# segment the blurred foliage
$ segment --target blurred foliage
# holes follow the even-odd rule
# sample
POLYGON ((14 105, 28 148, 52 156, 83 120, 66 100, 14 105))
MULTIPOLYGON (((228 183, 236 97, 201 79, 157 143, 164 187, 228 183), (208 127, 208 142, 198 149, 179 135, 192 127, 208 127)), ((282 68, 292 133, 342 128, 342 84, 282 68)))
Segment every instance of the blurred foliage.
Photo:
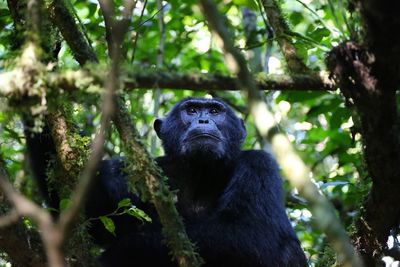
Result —
MULTIPOLYGON (((286 132, 303 159, 312 170, 313 179, 320 189, 334 204, 340 217, 348 228, 356 214, 363 196, 370 186, 360 180, 366 176, 361 155, 361 146, 356 120, 338 92, 286 92, 266 92, 265 97, 282 129, 286 132)), ((156 67, 156 61, 160 39, 157 17, 158 13, 156 1, 142 1, 137 4, 129 31, 123 45, 124 68, 131 67, 168 70, 182 72, 207 72, 228 73, 222 52, 212 37, 195 0, 163 2, 164 20, 166 33, 162 67, 156 67)), ((359 33, 358 16, 347 12, 347 0, 289 0, 279 2, 292 30, 291 35, 300 55, 309 67, 317 72, 325 70, 324 59, 327 51, 342 41, 350 38, 356 39, 359 33)), ((159 99, 155 99, 154 90, 135 90, 125 96, 132 118, 147 145, 155 134, 151 127, 154 120, 154 105, 157 100, 161 104, 158 113, 162 116, 182 97, 211 95, 223 98, 245 119, 248 133, 244 148, 269 148, 259 136, 246 110, 244 99, 238 92, 209 92, 199 93, 181 90, 162 90, 159 99)), ((276 43, 272 43, 272 50, 267 54, 267 31, 264 13, 256 0, 219 0, 219 10, 227 16, 236 36, 236 45, 250 56, 253 49, 262 49, 262 65, 268 64, 270 73, 285 73, 285 63, 276 43), (251 47, 246 47, 242 10, 247 7, 257 15, 256 28, 259 43, 251 47)), ((16 186, 25 193, 33 198, 38 195, 29 175, 25 160, 24 141, 20 119, 0 97, 0 149, 7 162, 7 166, 16 186)), ((311 214, 306 205, 286 183, 287 195, 287 210, 312 266, 320 260, 327 261, 326 257, 322 258, 326 245, 324 235, 312 226, 311 214)), ((75 11, 80 24, 90 41, 101 63, 106 64, 108 60, 104 23, 97 0, 71 0, 71 6, 75 11)), ((0 72, 13 67, 13 59, 20 53, 13 50, 13 23, 5 0, 0 1, 0 72)), ((82 98, 72 106, 74 122, 85 136, 93 136, 100 120, 99 103, 86 103, 82 98)), ((79 67, 65 41, 59 54, 58 68, 63 69, 79 67)), ((120 141, 115 130, 110 132, 106 146, 106 156, 123 155, 120 141)), ((121 5, 121 0, 114 0, 117 7, 121 5)), ((153 156, 162 154, 160 147, 153 156)), ((112 228, 112 223, 104 222, 112 228)))

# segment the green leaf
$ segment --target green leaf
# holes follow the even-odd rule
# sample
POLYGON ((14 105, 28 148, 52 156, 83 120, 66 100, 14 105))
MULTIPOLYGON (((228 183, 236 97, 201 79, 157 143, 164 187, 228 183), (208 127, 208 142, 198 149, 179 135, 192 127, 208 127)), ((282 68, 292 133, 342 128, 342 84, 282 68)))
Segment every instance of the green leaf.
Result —
POLYGON ((296 11, 292 12, 289 16, 289 17, 291 24, 296 25, 303 21, 304 20, 304 16, 303 16, 302 12, 299 12, 296 11))
POLYGON ((89 3, 88 8, 89 8, 89 12, 88 17, 90 18, 94 16, 95 12, 96 12, 98 7, 97 4, 93 3, 89 3))
POLYGON ((341 124, 347 120, 348 120, 351 114, 351 112, 346 108, 337 108, 333 113, 331 119, 329 120, 331 129, 336 129, 340 128, 341 124))
POLYGON ((318 42, 319 42, 324 38, 322 37, 326 37, 330 35, 330 31, 327 28, 323 27, 318 27, 309 34, 310 37, 314 40, 318 42))
POLYGON ((20 144, 21 142, 20 134, 14 130, 6 126, 4 127, 4 131, 8 132, 9 136, 14 139, 18 141, 20 144))
POLYGON ((124 207, 128 207, 132 206, 131 200, 128 198, 124 198, 126 199, 122 199, 118 204, 118 209, 124 207))
POLYGON ((5 17, 9 15, 10 14, 9 10, 4 8, 0 8, 0 17, 5 17))
POLYGON ((108 217, 104 216, 101 216, 99 217, 104 226, 109 232, 115 236, 115 225, 112 219, 108 217))
POLYGON ((236 5, 240 6, 244 6, 248 8, 253 10, 257 10, 258 8, 257 4, 255 0, 233 0, 233 3, 236 5))
POLYGON ((127 214, 135 217, 141 220, 144 220, 148 222, 152 222, 152 219, 142 210, 136 207, 133 207, 126 210, 127 214))

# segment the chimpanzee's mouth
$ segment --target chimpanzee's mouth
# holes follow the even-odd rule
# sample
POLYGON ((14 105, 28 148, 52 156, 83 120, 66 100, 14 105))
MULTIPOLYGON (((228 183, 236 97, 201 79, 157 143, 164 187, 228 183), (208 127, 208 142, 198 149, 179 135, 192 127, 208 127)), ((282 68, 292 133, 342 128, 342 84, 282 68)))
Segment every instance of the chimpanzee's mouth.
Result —
POLYGON ((221 141, 221 138, 219 136, 209 133, 198 133, 200 134, 196 134, 191 136, 187 139, 187 141, 191 141, 196 139, 207 138, 213 139, 219 141, 221 141))

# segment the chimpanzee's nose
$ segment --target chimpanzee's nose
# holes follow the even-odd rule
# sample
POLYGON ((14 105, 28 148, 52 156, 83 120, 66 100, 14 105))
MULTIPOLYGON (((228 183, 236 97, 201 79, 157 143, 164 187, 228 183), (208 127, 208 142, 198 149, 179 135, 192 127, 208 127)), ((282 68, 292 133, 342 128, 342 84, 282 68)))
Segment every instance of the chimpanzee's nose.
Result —
POLYGON ((207 119, 199 119, 199 123, 202 124, 208 124, 209 122, 209 120, 207 119))

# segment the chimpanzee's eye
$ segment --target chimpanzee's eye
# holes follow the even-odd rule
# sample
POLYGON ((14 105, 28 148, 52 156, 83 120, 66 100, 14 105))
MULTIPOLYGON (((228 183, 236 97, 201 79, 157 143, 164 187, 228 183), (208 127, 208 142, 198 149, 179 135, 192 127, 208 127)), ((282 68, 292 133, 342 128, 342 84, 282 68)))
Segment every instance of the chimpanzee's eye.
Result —
POLYGON ((192 107, 188 107, 186 110, 187 113, 190 114, 195 114, 196 113, 196 109, 192 107))
POLYGON ((211 114, 216 115, 220 112, 219 111, 217 108, 211 108, 209 111, 211 114))

